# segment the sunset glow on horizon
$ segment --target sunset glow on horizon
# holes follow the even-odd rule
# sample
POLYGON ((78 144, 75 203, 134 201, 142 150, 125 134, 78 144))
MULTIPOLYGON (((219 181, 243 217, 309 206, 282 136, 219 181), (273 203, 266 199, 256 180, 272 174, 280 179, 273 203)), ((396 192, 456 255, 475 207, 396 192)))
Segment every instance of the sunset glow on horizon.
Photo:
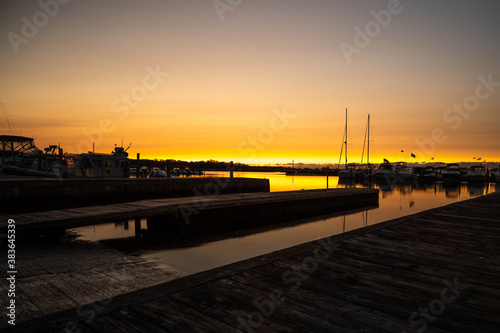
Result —
POLYGON ((142 158, 198 161, 211 159, 255 164, 302 163, 338 163, 348 108, 348 162, 361 163, 368 114, 371 114, 370 163, 380 163, 384 160, 415 162, 472 162, 474 156, 489 161, 500 161, 500 38, 499 3, 488 1, 350 1, 244 1, 227 11, 214 7, 212 1, 42 1, 4 1, 0 6, 2 39, 0 43, 0 97, 13 125, 10 130, 3 116, 0 134, 13 134, 34 137, 39 148, 59 143, 66 153, 80 153, 92 150, 108 153, 123 142, 132 159, 140 152, 142 158))

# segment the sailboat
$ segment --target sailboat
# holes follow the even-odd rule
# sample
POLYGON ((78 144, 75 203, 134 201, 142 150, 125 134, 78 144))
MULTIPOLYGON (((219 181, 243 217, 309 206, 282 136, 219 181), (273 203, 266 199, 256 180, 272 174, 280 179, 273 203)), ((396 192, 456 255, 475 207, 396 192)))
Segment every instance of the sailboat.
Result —
POLYGON ((369 161, 370 153, 370 114, 368 114, 367 125, 366 129, 361 162, 360 174, 363 178, 364 179, 370 179, 374 176, 373 171, 373 167, 370 163, 369 161), (367 163, 363 164, 365 150, 365 146, 366 144, 367 158, 367 163))
POLYGON ((339 160, 339 164, 340 164, 344 147, 345 147, 345 169, 339 171, 338 175, 339 179, 354 179, 359 175, 359 171, 356 168, 355 164, 352 163, 348 164, 347 150, 348 150, 347 146, 348 128, 347 123, 348 117, 347 108, 346 111, 346 118, 345 127, 342 146, 339 160))

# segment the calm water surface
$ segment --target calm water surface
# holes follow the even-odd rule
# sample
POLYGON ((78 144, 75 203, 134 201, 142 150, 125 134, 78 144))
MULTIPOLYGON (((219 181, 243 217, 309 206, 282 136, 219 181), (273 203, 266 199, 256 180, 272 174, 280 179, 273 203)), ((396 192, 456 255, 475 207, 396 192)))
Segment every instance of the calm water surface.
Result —
MULTIPOLYGON (((170 244, 166 250, 156 245, 154 250, 140 250, 139 255, 147 260, 154 261, 167 270, 190 274, 206 270, 307 242, 407 215, 485 194, 500 190, 499 185, 485 183, 475 184, 464 183, 451 187, 443 186, 442 181, 428 184, 415 183, 402 186, 372 186, 380 189, 379 206, 349 214, 332 217, 320 217, 297 222, 285 227, 243 236, 208 242, 201 245, 172 249, 170 244)), ((327 187, 326 176, 289 176, 279 173, 241 173, 235 172, 234 177, 266 178, 270 180, 271 191, 286 191, 308 189, 322 189, 327 187)), ((85 227, 71 230, 80 235, 80 239, 92 241, 101 241, 120 238, 129 238, 130 248, 134 247, 134 221, 85 227)), ((328 180, 328 188, 339 188, 352 187, 351 184, 339 183, 338 177, 330 176, 328 180)), ((228 176, 227 172, 207 173, 207 176, 228 176)), ((146 221, 142 220, 142 228, 147 229, 146 221)), ((360 183, 355 187, 364 187, 360 183)))

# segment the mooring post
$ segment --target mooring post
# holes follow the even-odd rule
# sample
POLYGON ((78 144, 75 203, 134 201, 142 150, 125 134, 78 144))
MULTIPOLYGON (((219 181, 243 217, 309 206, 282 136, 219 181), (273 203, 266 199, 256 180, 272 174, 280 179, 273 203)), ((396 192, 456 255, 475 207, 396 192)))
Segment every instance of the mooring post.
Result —
POLYGON ((172 167, 171 166, 171 160, 167 160, 167 178, 171 178, 172 167))
POLYGON ((140 166, 140 153, 137 153, 137 159, 136 174, 136 178, 142 178, 140 166))
POLYGON ((230 161, 230 178, 233 178, 233 161, 230 161))
POLYGON ((326 188, 329 189, 329 168, 327 168, 326 173, 326 188))
POLYGON ((135 237, 136 239, 140 239, 141 237, 141 218, 136 218, 135 221, 135 237))

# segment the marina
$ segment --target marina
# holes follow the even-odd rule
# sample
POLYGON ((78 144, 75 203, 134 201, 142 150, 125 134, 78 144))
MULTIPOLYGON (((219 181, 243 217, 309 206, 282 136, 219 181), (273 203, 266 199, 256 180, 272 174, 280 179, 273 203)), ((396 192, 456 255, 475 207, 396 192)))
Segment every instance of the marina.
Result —
POLYGON ((15 327, 16 332, 55 332, 71 325, 84 332, 102 332, 124 328, 131 332, 156 331, 223 331, 238 330, 242 332, 265 331, 313 331, 335 332, 383 330, 387 332, 414 332, 425 329, 431 332, 472 331, 495 332, 500 323, 497 313, 500 302, 500 290, 496 282, 500 275, 498 256, 500 240, 500 192, 422 212, 342 234, 318 240, 183 278, 113 298, 94 318, 89 319, 81 316, 73 309, 23 323, 15 327))
POLYGON ((0 10, 1 21, 0 106, 0 244, 5 275, 0 281, 1 332, 58 333, 171 332, 342 332, 441 333, 454 332, 500 332, 500 112, 500 37, 500 2, 488 0, 462 1, 459 6, 453 1, 247 1, 82 1, 11 1, 0 10))

